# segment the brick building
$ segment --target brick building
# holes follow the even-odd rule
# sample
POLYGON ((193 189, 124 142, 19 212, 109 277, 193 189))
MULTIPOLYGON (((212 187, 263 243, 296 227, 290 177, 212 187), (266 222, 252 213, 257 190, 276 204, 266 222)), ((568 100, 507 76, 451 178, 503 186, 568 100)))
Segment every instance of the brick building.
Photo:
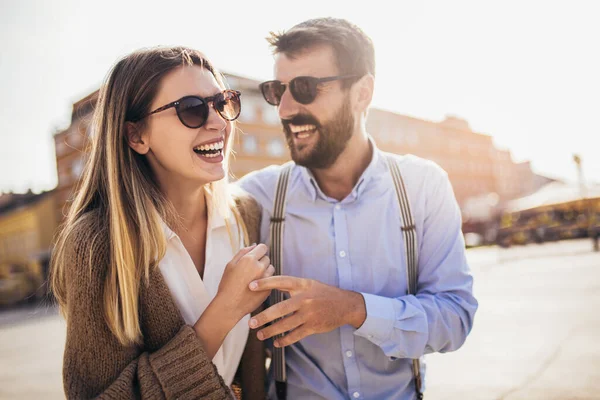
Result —
MULTIPOLYGON (((382 150, 400 154, 412 154, 435 161, 448 172, 459 204, 463 208, 468 200, 492 193, 497 194, 499 201, 504 202, 532 191, 540 179, 532 171, 529 163, 514 164, 509 151, 497 149, 489 135, 473 132, 465 120, 450 115, 440 122, 423 120, 380 109, 373 108, 368 112, 367 129, 382 150)), ((242 111, 233 148, 235 152, 231 172, 236 179, 249 172, 273 164, 281 164, 290 158, 276 109, 265 102, 260 94, 257 81, 236 75, 225 74, 229 86, 242 91, 242 111)), ((97 91, 74 103, 71 125, 54 136, 56 149, 58 180, 56 192, 58 213, 67 201, 83 169, 83 149, 88 139, 88 129, 94 105, 98 96, 97 91)))

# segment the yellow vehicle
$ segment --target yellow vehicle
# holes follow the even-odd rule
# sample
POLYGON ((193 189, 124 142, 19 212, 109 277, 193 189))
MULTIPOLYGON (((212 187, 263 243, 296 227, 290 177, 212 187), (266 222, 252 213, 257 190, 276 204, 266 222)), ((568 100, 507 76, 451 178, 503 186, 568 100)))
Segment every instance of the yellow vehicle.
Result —
POLYGON ((594 199, 582 199, 564 203, 541 206, 525 210, 505 212, 502 217, 496 243, 502 246, 519 245, 530 243, 539 243, 558 240, 589 237, 596 235, 600 232, 600 198, 594 199))

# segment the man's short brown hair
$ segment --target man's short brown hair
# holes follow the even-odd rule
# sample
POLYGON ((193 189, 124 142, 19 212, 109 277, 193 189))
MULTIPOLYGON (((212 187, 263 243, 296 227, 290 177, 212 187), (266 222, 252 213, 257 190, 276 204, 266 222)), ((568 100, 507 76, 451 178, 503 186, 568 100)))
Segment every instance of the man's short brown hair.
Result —
MULTIPOLYGON (((344 19, 330 18, 319 18, 305 21, 282 33, 271 32, 267 40, 272 47, 274 54, 282 53, 291 58, 295 57, 307 50, 320 45, 328 45, 333 49, 340 75, 356 75, 361 76, 368 74, 375 76, 375 66, 374 47, 370 38, 357 26, 344 19)), ((346 86, 355 81, 346 81, 346 86)))

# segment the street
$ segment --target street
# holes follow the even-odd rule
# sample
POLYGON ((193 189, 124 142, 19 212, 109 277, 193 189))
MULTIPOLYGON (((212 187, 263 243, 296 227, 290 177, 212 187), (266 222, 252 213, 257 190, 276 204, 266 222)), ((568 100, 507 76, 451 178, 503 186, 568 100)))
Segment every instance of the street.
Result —
MULTIPOLYGON (((579 240, 505 249, 494 247, 469 250, 468 255, 475 278, 475 294, 480 304, 473 330, 464 346, 455 353, 430 355, 427 360, 426 399, 492 399, 496 400, 535 399, 600 399, 600 347, 596 342, 600 335, 600 253, 591 252, 591 241, 579 240)), ((37 306, 0 312, 0 399, 63 399, 61 369, 65 323, 55 310, 37 306)))

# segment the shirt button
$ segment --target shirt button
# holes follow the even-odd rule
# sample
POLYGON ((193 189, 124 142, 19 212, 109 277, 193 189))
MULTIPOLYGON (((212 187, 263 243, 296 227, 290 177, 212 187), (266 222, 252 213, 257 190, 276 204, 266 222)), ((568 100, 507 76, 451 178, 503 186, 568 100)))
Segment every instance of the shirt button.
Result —
POLYGON ((353 395, 354 398, 358 398, 360 397, 360 393, 358 392, 354 392, 353 395))
POLYGON ((346 252, 342 250, 342 251, 339 252, 340 257, 344 258, 346 256, 346 252))
POLYGON ((345 351, 347 352, 345 353, 347 357, 350 357, 348 358, 352 357, 353 354, 352 351, 348 350, 349 351, 345 351))
POLYGON ((341 205, 337 204, 335 207, 336 210, 340 210, 341 209, 341 205))

